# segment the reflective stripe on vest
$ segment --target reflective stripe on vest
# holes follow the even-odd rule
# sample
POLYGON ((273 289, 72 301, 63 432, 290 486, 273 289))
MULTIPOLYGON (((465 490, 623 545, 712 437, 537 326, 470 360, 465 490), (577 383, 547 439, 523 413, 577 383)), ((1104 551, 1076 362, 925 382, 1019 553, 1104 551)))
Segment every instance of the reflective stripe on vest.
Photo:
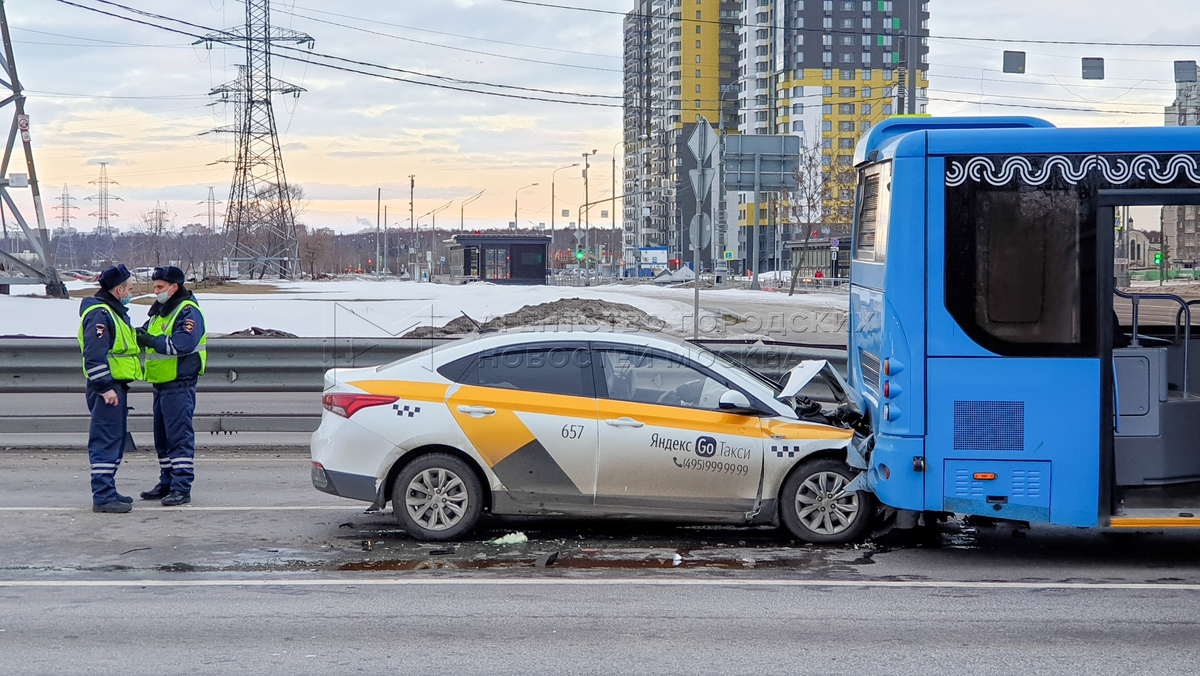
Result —
POLYGON ((95 366, 89 372, 85 357, 83 365, 84 376, 89 380, 101 380, 106 377, 119 381, 131 381, 143 379, 143 369, 139 357, 141 350, 137 343, 135 330, 127 323, 111 308, 102 303, 90 307, 81 313, 78 340, 82 352, 84 348, 84 325, 86 316, 94 310, 101 309, 109 314, 115 329, 112 346, 107 356, 107 364, 95 366))
MULTIPOLYGON (((201 364, 198 375, 203 375, 206 367, 206 346, 207 338, 206 331, 202 334, 195 350, 182 354, 162 354, 148 349, 145 367, 145 378, 148 383, 165 383, 175 381, 178 375, 178 358, 190 354, 196 354, 200 356, 201 364)), ((184 300, 169 317, 155 316, 151 321, 147 331, 152 336, 170 336, 179 313, 186 307, 193 307, 204 316, 197 303, 190 300, 184 300)))

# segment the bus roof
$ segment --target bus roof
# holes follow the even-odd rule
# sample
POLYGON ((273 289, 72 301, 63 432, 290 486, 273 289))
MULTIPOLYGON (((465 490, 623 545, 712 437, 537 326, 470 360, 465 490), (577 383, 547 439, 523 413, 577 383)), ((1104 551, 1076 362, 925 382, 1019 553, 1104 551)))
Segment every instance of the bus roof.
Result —
POLYGON ((855 154, 855 164, 879 158, 896 156, 898 147, 908 135, 923 132, 919 150, 906 144, 905 156, 1000 154, 1191 152, 1200 152, 1200 127, 1107 127, 1059 128, 1039 118, 1014 116, 1005 117, 894 117, 881 122, 859 141, 855 154))

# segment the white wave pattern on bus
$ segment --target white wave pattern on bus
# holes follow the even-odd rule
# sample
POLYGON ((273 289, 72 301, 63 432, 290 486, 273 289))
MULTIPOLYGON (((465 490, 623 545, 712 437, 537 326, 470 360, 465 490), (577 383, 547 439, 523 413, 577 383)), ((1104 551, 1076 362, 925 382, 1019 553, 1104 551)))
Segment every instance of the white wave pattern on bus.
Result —
POLYGON ((1035 168, 1030 159, 1022 156, 1012 156, 1004 159, 998 170, 992 158, 983 156, 971 158, 964 163, 952 160, 946 172, 946 185, 951 187, 960 186, 968 180, 988 183, 995 186, 1005 186, 1017 177, 1026 185, 1041 185, 1050 180, 1056 167, 1065 181, 1073 185, 1080 182, 1093 171, 1099 170, 1107 182, 1116 185, 1127 183, 1132 178, 1163 184, 1173 183, 1183 174, 1192 182, 1200 184, 1200 164, 1195 157, 1183 154, 1174 155, 1164 161, 1152 155, 1141 154, 1128 161, 1119 158, 1111 160, 1103 155, 1090 155, 1083 157, 1076 166, 1070 158, 1060 155, 1048 156, 1039 168, 1035 168))

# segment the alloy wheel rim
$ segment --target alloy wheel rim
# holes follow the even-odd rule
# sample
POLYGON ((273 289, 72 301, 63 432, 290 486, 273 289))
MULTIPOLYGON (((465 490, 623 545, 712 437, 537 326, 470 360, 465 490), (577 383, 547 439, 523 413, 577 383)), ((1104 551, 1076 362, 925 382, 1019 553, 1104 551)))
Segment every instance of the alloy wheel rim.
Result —
POLYGON ((839 473, 826 471, 816 473, 806 478, 796 493, 794 508, 799 519, 804 526, 815 533, 823 535, 835 535, 844 531, 852 526, 858 517, 860 506, 857 492, 846 492, 845 488, 850 482, 839 473))
POLYGON ((406 490, 405 505, 409 515, 420 527, 430 531, 441 531, 454 527, 465 517, 469 503, 469 495, 465 484, 457 474, 444 468, 429 468, 418 473, 410 482, 406 490))

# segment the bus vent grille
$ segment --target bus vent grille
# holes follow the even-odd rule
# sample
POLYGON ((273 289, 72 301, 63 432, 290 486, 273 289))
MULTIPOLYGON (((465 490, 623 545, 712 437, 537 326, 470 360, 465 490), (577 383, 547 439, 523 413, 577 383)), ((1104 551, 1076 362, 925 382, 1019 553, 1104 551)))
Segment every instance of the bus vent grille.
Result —
POLYGON ((859 352, 861 367, 864 383, 875 391, 879 391, 880 376, 881 366, 879 357, 860 348, 859 352))
POLYGON ((954 401, 954 450, 989 451, 1024 451, 1024 401, 954 401))

